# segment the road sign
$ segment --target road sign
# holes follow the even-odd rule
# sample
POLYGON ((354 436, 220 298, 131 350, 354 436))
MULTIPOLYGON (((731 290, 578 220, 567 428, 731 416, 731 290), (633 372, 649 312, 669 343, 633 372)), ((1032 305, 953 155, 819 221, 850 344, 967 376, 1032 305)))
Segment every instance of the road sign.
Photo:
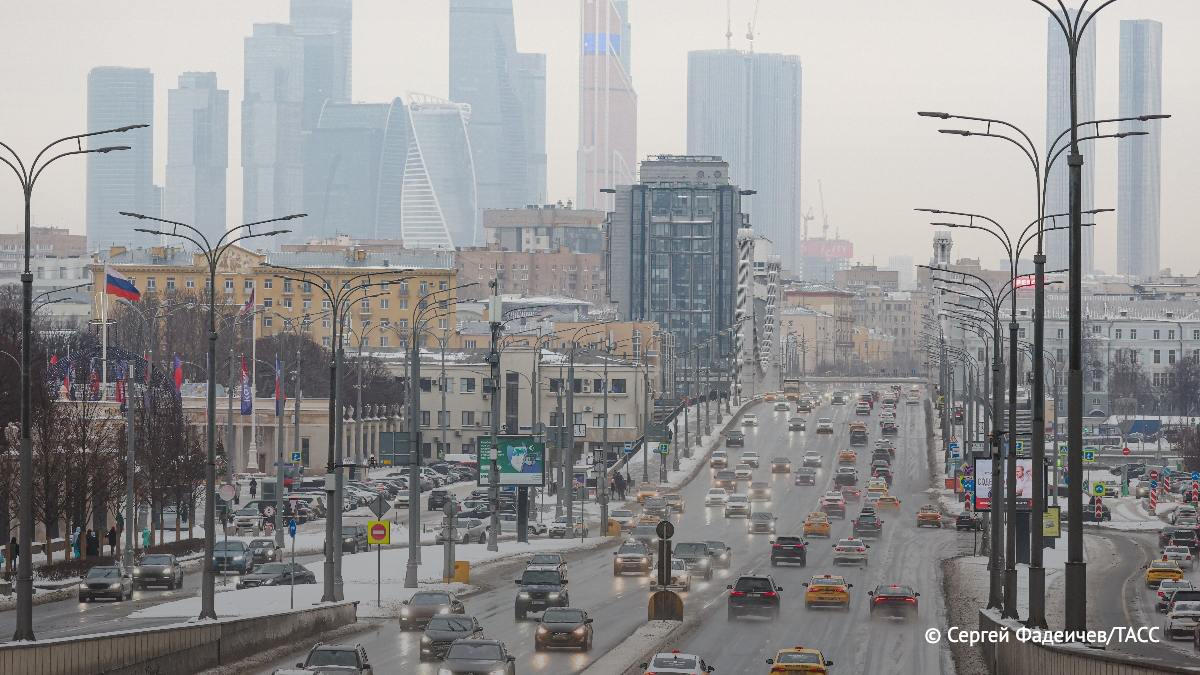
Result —
POLYGON ((291 452, 291 462, 296 463, 300 463, 302 460, 302 452, 291 452))
POLYGON ((228 502, 232 502, 237 492, 236 487, 232 484, 227 483, 222 485, 218 489, 218 494, 223 501, 228 502))
POLYGON ((289 519, 288 524, 288 530, 290 537, 295 538, 297 530, 297 523, 295 519, 289 519))
POLYGON ((962 482, 964 490, 969 491, 973 491, 975 487, 975 483, 974 479, 968 478, 963 478, 962 482))
POLYGON ((367 523, 368 544, 385 545, 390 544, 391 521, 387 520, 372 520, 367 523))
POLYGON ((391 506, 382 494, 378 494, 368 505, 371 511, 375 514, 376 518, 382 518, 382 516, 390 510, 391 506))
POLYGON ((656 533, 660 539, 672 539, 674 532, 674 527, 672 523, 668 521, 660 521, 656 527, 656 533))
POLYGON ((1019 452, 1024 450, 1024 442, 1021 440, 1017 440, 1015 443, 1015 449, 1019 452))
POLYGON ((959 443, 956 441, 950 441, 947 447, 951 450, 955 450, 959 448, 959 443))
POLYGON ((1156 470, 1151 470, 1149 473, 1149 477, 1152 481, 1156 481, 1159 477, 1160 475, 1158 471, 1156 470))
POLYGON ((1105 484, 1098 482, 1093 484, 1091 488, 1091 493, 1098 497, 1101 497, 1105 495, 1105 484))
POLYGON ((1095 519, 1098 523, 1102 520, 1103 512, 1102 500, 1098 495, 1095 501, 1095 519))
POLYGON ((1191 472, 1190 476, 1193 481, 1197 481, 1200 480, 1200 471, 1194 471, 1192 472, 1191 472))
POLYGON ((625 454, 629 454, 633 452, 633 443, 629 441, 626 441, 623 446, 625 454))
POLYGON ((665 455, 669 454, 669 444, 665 442, 662 442, 657 445, 656 453, 661 455, 665 455))
POLYGON ((1126 456, 1130 455, 1132 450, 1128 447, 1124 447, 1122 450, 1122 454, 1126 456))
POLYGON ((576 438, 582 438, 586 436, 586 425, 581 423, 573 424, 573 436, 576 438))
POLYGON ((1149 481, 1149 486, 1152 490, 1157 489, 1157 488, 1159 484, 1157 480, 1153 480, 1149 481))
POLYGON ((972 474, 974 470, 972 465, 967 465, 962 468, 962 471, 965 475, 969 475, 968 476, 972 474))
POLYGON ((1083 452, 1083 462, 1095 462, 1095 450, 1085 448, 1083 452))

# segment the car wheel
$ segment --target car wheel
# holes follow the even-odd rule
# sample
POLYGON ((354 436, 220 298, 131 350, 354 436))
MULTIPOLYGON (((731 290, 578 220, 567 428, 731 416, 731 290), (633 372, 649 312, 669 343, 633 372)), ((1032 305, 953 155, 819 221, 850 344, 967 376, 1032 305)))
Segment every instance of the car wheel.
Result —
POLYGON ((479 537, 478 543, 483 544, 485 543, 486 539, 486 535, 482 532, 479 537))
POLYGON ((589 635, 582 651, 589 652, 592 650, 593 643, 593 639, 591 635, 589 635))
POLYGON ((470 543, 469 540, 469 533, 467 533, 463 535, 462 539, 461 544, 466 544, 470 543))
POLYGON ((522 610, 515 610, 515 620, 521 621, 525 620, 527 616, 526 612, 522 610))
POLYGON ((737 616, 735 612, 731 609, 727 610, 727 620, 730 621, 734 620, 737 616))
POLYGON ((773 567, 777 567, 778 565, 777 561, 774 559, 772 559, 771 562, 771 566, 773 567))

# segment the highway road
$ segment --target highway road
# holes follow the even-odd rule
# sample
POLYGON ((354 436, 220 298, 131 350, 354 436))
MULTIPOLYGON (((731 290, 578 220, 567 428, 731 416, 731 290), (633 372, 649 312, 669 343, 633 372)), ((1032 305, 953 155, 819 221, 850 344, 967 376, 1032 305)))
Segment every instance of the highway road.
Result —
MULTIPOLYGON (((745 519, 725 520, 721 508, 704 508, 703 497, 710 485, 707 468, 682 491, 687 507, 676 523, 675 542, 723 538, 735 551, 731 570, 718 570, 712 581, 694 580, 691 591, 683 594, 686 613, 704 613, 700 629, 680 640, 679 649, 700 653, 724 673, 759 672, 775 648, 803 642, 826 650, 842 672, 903 673, 952 672, 948 651, 927 645, 921 635, 926 627, 944 627, 938 561, 956 550, 954 530, 916 529, 915 512, 925 501, 924 491, 929 487, 923 407, 899 405, 895 493, 902 499, 900 514, 885 514, 885 533, 881 541, 873 544, 868 568, 830 567, 831 544, 850 530, 850 521, 835 521, 832 541, 810 539, 809 567, 773 569, 784 590, 784 616, 777 623, 749 620, 728 623, 724 617, 725 587, 745 571, 769 571, 769 537, 747 534, 745 519), (922 592, 921 615, 915 622, 869 621, 864 597, 871 583, 909 583, 922 592), (854 583, 852 611, 803 609, 801 584, 811 575, 825 572, 842 573, 854 583)), ((514 622, 515 566, 481 576, 482 591, 466 599, 467 611, 478 618, 489 638, 502 640, 517 657, 519 672, 562 674, 579 671, 618 644, 645 621, 649 579, 635 576, 612 577, 611 549, 606 548, 569 556, 571 606, 587 610, 594 619, 594 647, 591 653, 560 652, 540 653, 532 650, 536 621, 514 622)), ((833 416, 835 435, 787 431, 788 413, 772 411, 769 402, 754 407, 761 425, 747 428, 746 450, 758 450, 765 462, 755 476, 773 480, 774 501, 754 507, 776 513, 780 533, 799 532, 804 516, 815 508, 832 477, 836 451, 848 446, 847 422, 854 417, 852 406, 825 405, 808 416, 813 430, 817 416, 833 416), (825 458, 817 487, 793 487, 791 475, 770 475, 767 460, 776 455, 788 456, 797 467, 805 450, 817 450, 825 458)), ((436 673, 437 665, 418 663, 420 632, 400 632, 396 623, 377 624, 354 639, 362 644, 379 672, 436 673)), ((306 650, 300 649, 259 672, 301 661, 306 650)), ((866 476, 870 458, 869 450, 858 459, 859 472, 866 476)), ((879 433, 876 415, 869 420, 873 441, 879 433)))

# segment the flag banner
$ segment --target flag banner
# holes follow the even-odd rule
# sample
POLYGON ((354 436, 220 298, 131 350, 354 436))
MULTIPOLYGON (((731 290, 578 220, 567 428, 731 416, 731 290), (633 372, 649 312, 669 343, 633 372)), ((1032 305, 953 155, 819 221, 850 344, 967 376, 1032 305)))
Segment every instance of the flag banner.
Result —
POLYGON ((276 416, 283 416, 286 401, 286 396, 284 390, 284 378, 281 363, 277 355, 275 362, 275 410, 276 416))
POLYGON ((112 268, 105 266, 105 273, 106 280, 105 287, 105 293, 126 299, 132 302, 136 302, 140 300, 140 292, 133 283, 133 282, 112 268))
POLYGON ((253 311, 255 304, 255 290, 251 288, 251 292, 245 303, 239 313, 239 317, 244 317, 248 315, 253 311))
POLYGON ((181 395, 181 389, 183 381, 182 362, 178 354, 174 354, 173 363, 173 380, 176 393, 181 395))
POLYGON ((243 355, 241 362, 241 415, 246 416, 253 414, 253 389, 249 374, 245 358, 243 355))
POLYGON ((126 403, 126 390, 125 392, 127 366, 126 362, 118 362, 115 366, 115 399, 117 403, 122 404, 126 403))

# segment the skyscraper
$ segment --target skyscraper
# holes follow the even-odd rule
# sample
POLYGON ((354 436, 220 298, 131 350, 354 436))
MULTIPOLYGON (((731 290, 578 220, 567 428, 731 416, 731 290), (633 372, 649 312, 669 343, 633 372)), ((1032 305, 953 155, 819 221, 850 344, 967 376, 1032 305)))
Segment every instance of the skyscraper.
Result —
POLYGON ((358 238, 399 238, 401 225, 400 204, 405 159, 408 149, 409 126, 407 108, 398 97, 390 103, 344 103, 328 102, 323 108, 317 128, 305 134, 304 149, 304 211, 309 214, 302 226, 307 237, 324 239, 343 234, 358 238))
MULTIPOLYGON (((1070 61, 1066 42, 1058 21, 1053 17, 1048 17, 1047 102, 1046 115, 1047 147, 1050 155, 1069 141, 1069 133, 1059 138, 1071 126, 1069 87, 1070 61)), ((1077 60, 1078 123, 1095 120, 1096 80, 1096 40, 1097 23, 1093 20, 1080 44, 1077 60)), ((1046 215, 1065 214, 1069 212, 1069 196, 1068 151, 1059 156, 1049 176, 1046 192, 1046 215)), ((1067 268, 1069 263, 1069 231, 1065 229, 1046 232, 1044 244, 1048 270, 1067 268)), ((1082 210, 1092 210, 1094 202, 1094 176, 1096 159, 1093 141, 1080 142, 1080 151, 1084 158, 1082 170, 1082 210)), ((1085 227, 1082 231, 1082 274, 1091 274, 1094 269, 1093 228, 1085 227)), ((1064 217, 1046 225, 1068 225, 1064 217)), ((1078 10, 1069 7, 1069 16, 1074 17, 1078 10)), ((1088 135, 1081 129, 1080 136, 1088 135)))
POLYGON ((545 199, 546 170, 545 155, 545 55, 517 53, 512 0, 449 0, 449 91, 451 100, 469 105, 471 113, 469 132, 477 179, 479 208, 504 208, 544 203, 545 199))
POLYGON ((304 39, 304 106, 303 129, 312 129, 317 125, 322 107, 326 100, 345 103, 352 99, 352 0, 290 0, 290 24, 295 34, 304 39))
POLYGON ((226 229, 226 184, 228 164, 228 91, 218 88, 216 72, 188 72, 180 75, 177 88, 168 91, 167 159, 163 212, 168 219, 195 225, 214 241, 226 229))
MULTIPOLYGON (((112 145, 128 145, 132 149, 121 152, 88 155, 87 168, 86 220, 87 244, 90 251, 102 250, 111 245, 145 245, 151 242, 149 236, 133 232, 130 219, 119 215, 118 211, 130 211, 155 216, 160 216, 161 207, 153 181, 153 137, 151 128, 143 128, 124 133, 120 137, 104 136, 87 139, 88 147, 100 147, 112 145)), ((148 69, 116 67, 96 67, 88 73, 87 131, 92 132, 132 125, 152 123, 154 110, 153 75, 148 69)))
POLYGON ((598 190, 633 183, 636 179, 637 99, 629 69, 630 29, 627 0, 581 0, 581 46, 579 66, 579 144, 577 152, 577 186, 576 205, 580 208, 612 208, 612 199, 598 190))
MULTIPOLYGON (((1118 231, 1117 272, 1140 279, 1159 274, 1160 268, 1161 145, 1161 121, 1153 120, 1148 123, 1122 122, 1120 131, 1148 131, 1149 135, 1121 140, 1118 145, 1118 188, 1117 221, 1118 231)), ((1162 112, 1162 23, 1151 20, 1126 20, 1120 22, 1119 83, 1119 117, 1128 117, 1162 112)))
POLYGON ((745 203, 755 231, 771 240, 785 270, 799 273, 800 229, 802 67, 799 57, 790 55, 749 53, 727 49, 689 52, 688 59, 687 148, 691 155, 717 155, 728 161, 731 179, 742 187, 756 190, 757 194, 745 203))
POLYGON ((468 135, 472 113, 470 106, 426 97, 413 96, 410 100, 408 146, 401 201, 402 237, 406 246, 421 248, 452 248, 479 245, 483 239, 480 231, 475 166, 472 155, 472 142, 468 135))
POLYGON ((243 217, 247 223, 300 212, 303 202, 303 175, 301 125, 304 83, 304 42, 285 24, 254 24, 252 36, 245 39, 244 54, 245 81, 242 114, 243 217))

